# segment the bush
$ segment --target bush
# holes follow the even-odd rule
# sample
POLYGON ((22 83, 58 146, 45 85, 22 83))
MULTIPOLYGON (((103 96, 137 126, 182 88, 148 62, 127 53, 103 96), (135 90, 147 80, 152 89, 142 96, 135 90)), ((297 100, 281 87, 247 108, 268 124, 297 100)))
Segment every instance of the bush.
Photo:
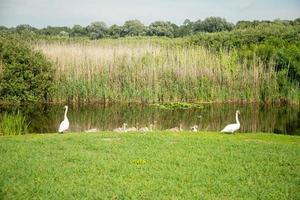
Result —
POLYGON ((206 33, 202 33, 189 37, 189 44, 192 44, 204 46, 214 51, 218 52, 226 50, 237 50, 239 59, 242 61, 246 59, 249 60, 253 59, 254 57, 258 57, 265 63, 275 62, 277 73, 283 70, 287 70, 288 78, 299 86, 300 84, 300 26, 296 26, 272 23, 264 23, 256 25, 255 27, 242 28, 238 28, 230 32, 206 33))
POLYGON ((41 53, 31 50, 30 46, 20 39, 13 36, 4 35, 0 35, 0 100, 5 102, 17 104, 30 103, 35 103, 44 101, 48 101, 52 86, 53 82, 53 70, 51 65, 41 53))

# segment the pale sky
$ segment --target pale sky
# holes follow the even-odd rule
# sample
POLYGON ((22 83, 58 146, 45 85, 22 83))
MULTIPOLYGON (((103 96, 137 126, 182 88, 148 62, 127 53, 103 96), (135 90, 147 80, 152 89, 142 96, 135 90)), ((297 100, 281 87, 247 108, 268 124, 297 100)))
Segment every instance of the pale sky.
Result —
POLYGON ((260 20, 287 19, 294 19, 300 17, 300 0, 211 0, 207 1, 201 0, 81 0, 0 0, 0 25, 4 25, 10 27, 20 24, 28 24, 40 28, 48 25, 55 26, 71 26, 78 24, 85 26, 95 21, 103 21, 109 25, 116 24, 122 25, 126 20, 133 19, 137 19, 141 21, 146 25, 157 20, 171 21, 179 25, 187 18, 193 21, 211 16, 217 16, 222 17, 234 23, 240 20, 260 20))

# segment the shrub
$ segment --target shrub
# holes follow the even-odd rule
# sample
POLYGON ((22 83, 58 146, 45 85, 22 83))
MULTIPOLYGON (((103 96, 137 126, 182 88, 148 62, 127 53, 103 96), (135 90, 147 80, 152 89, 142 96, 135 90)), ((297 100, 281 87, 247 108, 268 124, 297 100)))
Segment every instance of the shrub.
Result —
POLYGON ((41 53, 31 50, 30 46, 23 41, 13 36, 4 35, 0 35, 0 64, 1 68, 0 73, 0 100, 10 103, 34 103, 43 101, 47 101, 52 87, 53 74, 53 70, 51 65, 41 53))

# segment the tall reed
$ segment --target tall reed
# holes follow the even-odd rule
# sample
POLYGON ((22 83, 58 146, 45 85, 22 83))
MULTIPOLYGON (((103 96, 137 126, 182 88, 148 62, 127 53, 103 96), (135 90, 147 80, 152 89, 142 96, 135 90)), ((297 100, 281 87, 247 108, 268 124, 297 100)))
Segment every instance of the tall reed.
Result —
POLYGON ((214 54, 200 46, 183 45, 183 40, 177 40, 153 38, 147 38, 139 39, 134 38, 117 40, 107 39, 95 41, 70 42, 41 41, 33 45, 36 49, 41 50, 56 66, 54 101, 63 101, 68 100, 72 102, 105 101, 150 102, 195 101, 200 102, 223 101, 275 101, 282 98, 294 101, 299 98, 299 91, 298 87, 287 81, 287 89, 283 92, 278 80, 278 76, 275 70, 275 63, 271 61, 266 64, 262 62, 257 58, 240 61, 235 51, 228 52, 224 51, 219 54, 214 54))
POLYGON ((27 124, 25 116, 24 116, 19 112, 15 112, 17 113, 7 114, 9 113, 4 113, 0 122, 0 135, 19 135, 28 133, 28 124, 27 124))

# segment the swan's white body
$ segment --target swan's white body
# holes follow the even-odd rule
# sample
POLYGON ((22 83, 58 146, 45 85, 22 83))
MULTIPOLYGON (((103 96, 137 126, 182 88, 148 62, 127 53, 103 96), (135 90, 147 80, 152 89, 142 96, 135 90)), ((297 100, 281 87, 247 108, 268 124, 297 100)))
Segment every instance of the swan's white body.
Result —
POLYGON ((131 128, 127 128, 128 133, 129 132, 134 132, 139 130, 135 127, 129 127, 131 128))
POLYGON ((141 132, 152 132, 153 130, 153 124, 150 124, 149 128, 147 127, 143 127, 138 130, 141 132))
POLYGON ((69 121, 67 117, 68 107, 69 106, 65 106, 64 120, 62 121, 59 127, 58 131, 59 133, 63 133, 64 131, 68 130, 69 126, 69 121))
POLYGON ((198 130, 198 125, 195 125, 191 127, 191 131, 193 132, 197 132, 198 130))
POLYGON ((128 125, 125 123, 124 122, 123 127, 121 127, 113 129, 114 132, 127 132, 126 126, 128 125))
POLYGON ((239 128, 240 130, 240 123, 238 118, 239 112, 240 111, 236 111, 236 122, 235 124, 231 124, 227 125, 223 130, 220 131, 223 132, 232 133, 238 130, 239 128))
POLYGON ((98 132, 100 130, 96 128, 91 128, 93 129, 89 129, 84 131, 85 133, 89 133, 98 132))
POLYGON ((178 127, 170 128, 172 129, 167 129, 166 131, 176 132, 180 132, 183 131, 182 126, 182 125, 181 123, 178 129, 178 127))

